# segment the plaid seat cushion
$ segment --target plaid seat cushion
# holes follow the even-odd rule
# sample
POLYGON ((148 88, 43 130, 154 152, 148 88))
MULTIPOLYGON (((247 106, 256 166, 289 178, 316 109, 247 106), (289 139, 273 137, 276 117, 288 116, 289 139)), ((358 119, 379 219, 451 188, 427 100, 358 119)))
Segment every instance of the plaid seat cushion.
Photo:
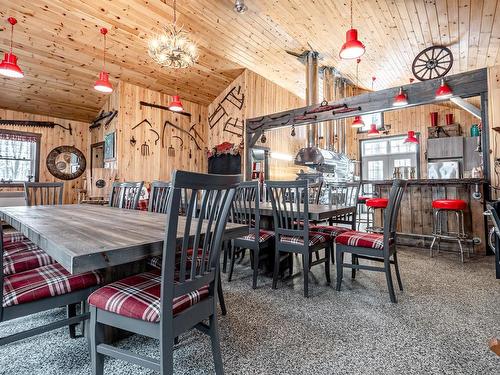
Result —
POLYGON ((30 270, 40 267, 55 263, 55 262, 46 252, 39 248, 33 250, 23 251, 17 252, 10 255, 4 255, 3 260, 3 272, 4 276, 5 276, 30 270))
POLYGON ((103 281, 103 276, 98 272, 90 272, 74 275, 72 275, 57 263, 18 273, 13 274, 4 278, 3 293, 3 306, 6 307, 35 301, 50 297, 62 295, 84 289, 101 284, 103 281))
MULTIPOLYGON (((159 322, 160 318, 160 306, 161 274, 158 270, 135 275, 107 285, 99 289, 90 295, 88 300, 90 304, 100 309, 115 313, 124 316, 149 322, 159 322)), ((192 292, 173 299, 173 314, 176 315, 204 299, 209 295, 209 285, 192 292)))
MULTIPOLYGON (((383 234, 375 233, 370 233, 354 231, 350 231, 339 235, 335 238, 335 242, 339 244, 352 246, 369 248, 378 249, 382 250, 384 238, 383 234)), ((392 243, 392 240, 389 242, 392 243)))
POLYGON ((11 256, 18 253, 23 252, 31 251, 39 249, 34 243, 26 239, 18 242, 13 242, 6 244, 4 244, 3 249, 3 255, 4 257, 9 256, 11 256))
POLYGON ((150 199, 141 199, 138 201, 137 210, 147 211, 148 210, 149 200, 150 199))
POLYGON ((13 232, 3 233, 3 242, 4 246, 8 244, 26 240, 28 239, 20 232, 14 231, 16 232, 13 232))
MULTIPOLYGON (((330 241, 330 237, 327 233, 315 232, 309 232, 309 246, 313 246, 318 244, 323 243, 330 241)), ((281 242, 286 242, 294 244, 299 244, 303 245, 304 243, 304 238, 300 236, 286 236, 282 235, 281 238, 281 242)))
MULTIPOLYGON (((259 232, 259 242, 261 243, 266 241, 274 237, 274 232, 272 231, 262 230, 262 228, 259 232)), ((245 236, 238 239, 250 241, 255 241, 255 232, 252 232, 245 236)))
POLYGON ((338 226, 326 226, 316 225, 314 226, 310 226, 310 231, 315 232, 324 233, 328 234, 332 239, 340 234, 353 230, 352 229, 338 226))

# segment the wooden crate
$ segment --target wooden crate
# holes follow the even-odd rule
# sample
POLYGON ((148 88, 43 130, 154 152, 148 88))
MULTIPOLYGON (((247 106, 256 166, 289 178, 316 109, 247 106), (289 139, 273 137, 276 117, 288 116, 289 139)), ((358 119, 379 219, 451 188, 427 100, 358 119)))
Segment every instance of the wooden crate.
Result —
POLYGON ((462 132, 460 124, 450 124, 452 125, 447 125, 432 127, 428 127, 428 138, 441 138, 446 137, 461 136, 462 132))

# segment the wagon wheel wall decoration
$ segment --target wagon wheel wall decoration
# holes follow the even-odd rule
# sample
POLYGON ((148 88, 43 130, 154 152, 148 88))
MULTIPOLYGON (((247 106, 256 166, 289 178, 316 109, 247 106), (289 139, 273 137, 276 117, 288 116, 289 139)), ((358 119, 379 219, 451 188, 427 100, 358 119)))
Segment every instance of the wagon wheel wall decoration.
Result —
POLYGON ((444 77, 450 70, 453 64, 453 56, 451 51, 449 48, 442 46, 432 46, 423 50, 417 55, 412 64, 412 71, 414 75, 418 80, 422 81, 444 77))

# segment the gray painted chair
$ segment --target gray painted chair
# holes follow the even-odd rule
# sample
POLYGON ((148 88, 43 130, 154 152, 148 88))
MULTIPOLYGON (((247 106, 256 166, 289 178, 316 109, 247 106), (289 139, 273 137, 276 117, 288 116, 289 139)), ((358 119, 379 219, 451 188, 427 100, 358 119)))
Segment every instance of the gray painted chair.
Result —
POLYGON ((274 237, 274 232, 260 229, 260 214, 259 210, 260 200, 259 181, 247 181, 240 184, 236 192, 230 217, 232 222, 249 226, 249 234, 243 237, 238 238, 232 241, 231 248, 231 260, 228 281, 232 280, 235 262, 238 253, 243 254, 245 249, 249 249, 251 253, 253 268, 253 278, 252 287, 256 290, 259 266, 259 262, 261 254, 260 250, 268 248, 271 244, 274 237))
POLYGON ((59 205, 63 204, 63 197, 64 183, 62 182, 51 183, 31 182, 24 182, 24 192, 26 204, 27 206, 40 205, 59 205))
POLYGON ((122 208, 135 210, 137 208, 141 193, 144 182, 114 182, 112 187, 109 204, 110 207, 122 208))
POLYGON ((151 188, 149 196, 148 210, 149 212, 166 213, 168 206, 168 196, 171 190, 171 186, 170 182, 155 181, 151 183, 151 188))
POLYGON ((344 267, 353 269, 352 278, 355 278, 357 269, 361 269, 373 271, 384 272, 386 276, 391 302, 397 302, 392 281, 391 264, 394 265, 395 270, 399 287, 402 292, 403 288, 398 265, 396 243, 396 224, 401 201, 407 182, 404 180, 395 180, 390 191, 388 207, 385 211, 383 234, 352 231, 344 233, 336 237, 335 242, 335 246, 337 262, 337 281, 336 290, 340 292, 343 275, 343 269, 344 267), (384 263, 384 267, 379 267, 363 264, 359 264, 359 259, 374 261, 384 263), (352 260, 351 264, 344 262, 344 253, 352 253, 352 260))
POLYGON ((290 254, 294 253, 302 255, 304 286, 304 296, 308 297, 308 287, 309 271, 312 266, 324 263, 327 282, 330 283, 330 249, 332 245, 329 235, 325 233, 314 232, 310 232, 309 227, 309 212, 308 181, 304 180, 299 180, 295 181, 266 181, 266 185, 268 190, 268 197, 270 197, 273 209, 275 237, 275 247, 273 278, 273 289, 276 289, 281 258, 280 257, 281 253, 286 253, 290 254), (325 257, 311 262, 311 254, 325 248, 325 257), (295 202, 290 202, 288 197, 302 197, 302 199, 297 199, 295 202), (304 203, 296 204, 302 200, 304 203))
POLYGON ((173 173, 166 217, 166 230, 163 253, 162 272, 139 274, 108 285, 97 291, 88 298, 91 308, 91 351, 93 374, 103 374, 104 357, 108 356, 127 361, 166 374, 173 374, 173 354, 174 338, 194 327, 211 337, 216 374, 224 374, 220 348, 216 312, 216 284, 219 277, 219 260, 223 235, 228 215, 240 176, 230 176, 210 175, 179 171, 173 173), (160 356, 159 360, 120 349, 103 343, 104 326, 111 326, 160 340, 160 356), (188 202, 187 221, 183 231, 183 237, 180 256, 176 255, 179 209, 181 205, 181 189, 190 189, 192 193, 188 202), (193 219, 196 210, 200 211, 198 223, 194 226, 193 219), (127 312, 130 303, 141 310, 134 309, 135 315, 127 312), (148 280, 143 283, 136 283, 132 289, 128 288, 134 280, 148 280), (211 235, 201 236, 202 224, 211 235), (199 258, 193 262, 193 256, 196 252, 191 249, 197 249, 199 258), (120 303, 108 303, 115 298, 121 299, 120 303), (208 326, 204 321, 209 320, 208 326))
MULTIPOLYGON (((89 318, 89 313, 84 310, 78 315, 70 308, 84 301, 97 287, 104 279, 98 272, 90 272, 79 275, 71 275, 58 264, 54 263, 26 271, 5 276, 4 272, 0 272, 0 291, 1 295, 0 312, 0 323, 44 311, 61 307, 68 306, 68 311, 74 313, 66 318, 4 337, 0 338, 0 346, 66 326, 72 327, 89 318)), ((4 257, 3 229, 0 224, 0 270, 4 269, 3 261, 4 257)), ((70 330, 73 337, 75 332, 70 330)))

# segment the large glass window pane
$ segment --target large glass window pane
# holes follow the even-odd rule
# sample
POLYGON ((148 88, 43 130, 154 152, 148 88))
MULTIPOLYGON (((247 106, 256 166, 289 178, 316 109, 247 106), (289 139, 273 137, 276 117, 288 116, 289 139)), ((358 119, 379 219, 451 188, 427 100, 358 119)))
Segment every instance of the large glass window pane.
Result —
POLYGON ((372 161, 368 161, 367 165, 368 173, 368 180, 383 180, 384 178, 384 168, 383 161, 381 160, 376 160, 372 161))
POLYGON ((411 153, 416 152, 416 144, 412 143, 404 143, 404 138, 398 138, 400 139, 391 140, 390 143, 390 152, 391 154, 400 153, 411 153))
POLYGON ((28 160, 32 158, 32 148, 33 142, 27 142, 11 140, 0 140, 0 158, 28 159, 28 160))
POLYGON ((32 171, 32 162, 28 160, 20 160, 4 159, 0 159, 0 180, 9 181, 28 181, 28 177, 35 175, 32 171))
POLYGON ((363 142, 363 156, 367 156, 382 155, 387 154, 387 141, 385 140, 378 140, 376 141, 367 141, 363 142))
POLYGON ((36 153, 36 143, 27 141, 8 139, 0 139, 0 180, 16 182, 28 181, 30 177, 35 177, 36 153))

